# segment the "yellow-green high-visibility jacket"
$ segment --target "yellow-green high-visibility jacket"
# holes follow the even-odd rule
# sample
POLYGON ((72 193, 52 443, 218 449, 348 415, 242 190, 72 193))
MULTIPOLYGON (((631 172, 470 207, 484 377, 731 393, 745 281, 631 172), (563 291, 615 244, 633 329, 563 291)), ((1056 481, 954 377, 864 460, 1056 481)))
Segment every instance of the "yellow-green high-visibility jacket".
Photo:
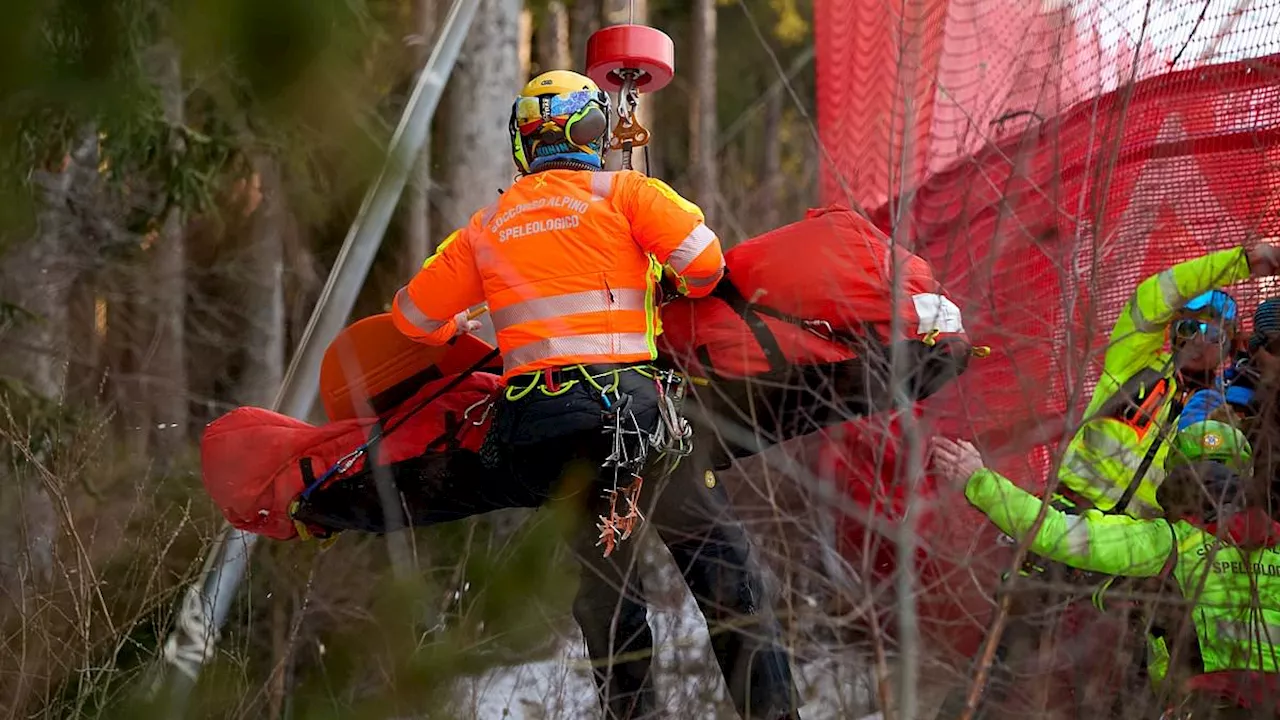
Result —
MULTIPOLYGON (((1227 543, 1185 521, 1170 522, 1163 519, 1140 520, 1124 515, 1107 515, 1094 508, 1073 516, 1050 507, 1029 551, 1081 570, 1126 577, 1158 577, 1169 571, 1180 595, 1188 601, 1201 663, 1193 671, 1207 673, 1228 670, 1280 673, 1280 550, 1273 548, 1244 549, 1227 543)), ((985 467, 967 480, 966 498, 1006 534, 1020 540, 1027 536, 1042 507, 1041 500, 985 467)), ((1162 680, 1168 669, 1168 652, 1161 638, 1151 638, 1148 670, 1152 680, 1162 680)))
MULTIPOLYGON (((1247 279, 1250 273, 1244 248, 1233 248, 1181 263, 1143 280, 1122 310, 1111 334, 1102 371, 1081 425, 1065 451, 1058 475, 1061 484, 1103 511, 1113 511, 1137 474, 1146 455, 1165 426, 1177 389, 1171 353, 1165 349, 1168 328, 1178 310, 1197 295, 1247 279), (1139 413, 1137 405, 1121 399, 1122 392, 1149 401, 1139 413), (1118 410, 1126 410, 1141 421, 1123 418, 1118 410), (1164 380, 1163 392, 1152 393, 1159 380, 1164 380)), ((1125 511, 1136 517, 1155 517, 1161 513, 1154 493, 1164 478, 1163 464, 1168 445, 1162 441, 1125 511)))

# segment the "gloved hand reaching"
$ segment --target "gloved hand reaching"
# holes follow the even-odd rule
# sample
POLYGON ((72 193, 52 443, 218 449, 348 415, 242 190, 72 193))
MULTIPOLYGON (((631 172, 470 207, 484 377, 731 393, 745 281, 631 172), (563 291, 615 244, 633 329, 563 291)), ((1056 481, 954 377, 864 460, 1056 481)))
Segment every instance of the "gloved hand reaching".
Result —
POLYGON ((479 330, 482 326, 480 321, 470 318, 470 309, 459 312, 455 315, 454 320, 456 327, 455 335, 459 335, 470 332, 473 333, 479 330))

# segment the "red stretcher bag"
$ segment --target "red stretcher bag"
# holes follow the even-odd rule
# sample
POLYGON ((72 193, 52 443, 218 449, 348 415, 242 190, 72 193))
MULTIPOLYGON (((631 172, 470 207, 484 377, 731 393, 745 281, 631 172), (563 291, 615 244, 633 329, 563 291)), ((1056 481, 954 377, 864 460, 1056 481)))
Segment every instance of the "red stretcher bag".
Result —
POLYGON ((663 307, 660 350, 680 366, 700 375, 739 379, 781 370, 787 366, 843 362, 858 356, 857 344, 865 339, 884 346, 903 340, 968 340, 962 326, 959 308, 946 297, 927 262, 899 247, 894 263, 888 238, 866 218, 839 205, 809 211, 806 218, 744 242, 726 251, 727 274, 710 297, 693 300, 679 299, 663 307), (892 302, 895 264, 901 286, 900 303, 892 302), (901 334, 893 336, 894 318, 901 320, 901 334))
MULTIPOLYGON (((464 378, 455 375, 430 382, 382 418, 352 418, 317 427, 263 408, 241 407, 208 424, 201 441, 202 476, 206 489, 228 522, 238 529, 285 541, 299 535, 289 510, 292 504, 307 486, 368 441, 376 425, 393 429, 377 442, 371 454, 379 465, 388 465, 447 448, 478 451, 488 429, 487 399, 497 396, 499 377, 489 373, 475 373, 464 378), (440 391, 456 381, 455 387, 440 391), (439 392, 440 396, 422 405, 439 392)), ((338 482, 365 469, 370 457, 366 455, 325 483, 338 482)))

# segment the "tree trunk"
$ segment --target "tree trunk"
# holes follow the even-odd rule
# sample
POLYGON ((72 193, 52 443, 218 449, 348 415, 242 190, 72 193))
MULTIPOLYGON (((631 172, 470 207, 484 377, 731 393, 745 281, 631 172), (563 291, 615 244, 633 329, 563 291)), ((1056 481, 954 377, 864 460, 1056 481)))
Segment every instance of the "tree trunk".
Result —
POLYGON ((77 262, 72 256, 73 238, 79 229, 68 203, 71 194, 92 196, 92 189, 86 189, 97 181, 98 144, 96 129, 89 127, 82 132, 80 144, 69 155, 64 169, 56 173, 37 172, 34 177, 42 192, 35 236, 28 242, 19 244, 0 258, 0 341, 0 375, 21 381, 36 394, 48 400, 61 398, 66 377, 68 328, 71 292, 79 272, 77 262))
MULTIPOLYGON (((68 328, 72 292, 81 266, 74 255, 74 240, 79 231, 68 200, 73 195, 92 196, 97 179, 98 145, 96 128, 86 127, 80 135, 80 143, 71 152, 63 169, 56 173, 36 172, 35 179, 42 192, 35 236, 0 258, 0 298, 7 308, 0 316, 0 376, 14 379, 52 406, 61 403, 67 377, 68 351, 68 328)), ((58 522, 52 498, 42 483, 37 470, 8 442, 0 439, 0 450, 8 450, 0 463, 0 513, 12 520, 0 527, 0 618, 14 611, 30 610, 30 593, 51 580, 58 522)), ((18 423, 7 428, 20 442, 29 442, 39 461, 50 459, 42 447, 58 443, 49 420, 9 408, 19 413, 18 423)))
POLYGON ((68 353, 67 374, 64 385, 64 396, 68 404, 75 406, 89 406, 97 402, 101 381, 103 338, 107 318, 105 298, 100 297, 96 273, 87 272, 81 274, 75 281, 68 300, 67 346, 77 349, 75 353, 68 353))
MULTIPOLYGON (((174 458, 185 444, 188 430, 188 405, 186 376, 184 319, 186 311, 185 244, 185 214, 179 206, 172 206, 166 210, 159 234, 151 248, 150 257, 151 310, 155 320, 151 355, 145 369, 155 437, 154 450, 162 467, 174 458)), ((184 99, 178 51, 171 42, 165 41, 156 50, 157 71, 155 81, 159 89, 165 121, 170 129, 170 150, 178 154, 185 152, 185 144, 180 129, 184 121, 183 103, 184 99)))
POLYGON ((693 90, 691 101, 690 142, 694 199, 704 210, 709 224, 713 227, 717 216, 718 184, 716 157, 717 131, 716 34, 716 0, 693 0, 692 80, 693 90))
POLYGON ((150 407, 145 379, 146 359, 152 335, 147 293, 146 273, 136 267, 128 267, 112 274, 111 282, 116 300, 110 307, 111 318, 107 330, 108 371, 115 404, 119 409, 122 421, 122 447, 129 458, 141 460, 149 456, 150 430, 150 407))
POLYGON ((601 27, 601 0, 572 0, 572 4, 568 8, 568 37, 571 66, 576 71, 585 72, 586 62, 586 49, 589 36, 601 27))
POLYGON ((18 379, 39 396, 52 400, 61 396, 65 375, 68 295, 72 280, 64 240, 67 224, 66 188, 70 181, 70 174, 65 172, 51 177, 39 215, 37 234, 33 239, 14 248, 0 259, 0 299, 4 304, 0 322, 0 341, 4 342, 0 356, 0 375, 18 379))
POLYGON ((270 405, 283 382, 285 349, 285 316, 283 282, 283 240, 289 220, 279 164, 272 155, 259 151, 253 155, 251 162, 257 180, 261 197, 253 214, 243 270, 243 316, 246 327, 243 347, 245 362, 237 398, 240 403, 265 407, 270 405))
POLYGON ((186 307, 184 213, 176 207, 167 211, 159 238, 151 251, 150 279, 153 301, 148 308, 154 317, 152 351, 145 371, 148 397, 155 434, 153 448, 161 465, 173 459, 183 446, 187 431, 187 391, 183 326, 186 307))
POLYGON ((520 11, 517 31, 518 45, 518 76, 523 79, 531 78, 532 69, 533 49, 534 20, 532 11, 526 8, 520 11))
MULTIPOLYGON (((515 171, 509 148, 508 124, 513 99, 521 84, 519 75, 518 38, 521 0, 483 0, 464 44, 440 106, 440 119, 444 124, 444 147, 440 148, 443 197, 440 204, 439 227, 451 231, 464 225, 473 213, 494 202, 510 182, 515 171)), ((491 341, 494 336, 487 314, 481 321, 486 324, 480 335, 491 341)))
POLYGON ((761 233, 777 227, 779 223, 779 207, 781 190, 783 186, 781 172, 781 144, 778 139, 784 105, 782 92, 771 92, 766 99, 764 111, 763 134, 763 153, 761 167, 760 197, 757 206, 760 211, 760 222, 756 232, 761 233))
POLYGON ((441 227, 450 230, 463 226, 474 212, 493 202, 509 184, 515 171, 509 148, 508 123, 512 101, 520 86, 518 48, 520 0, 482 0, 445 92, 438 117, 444 124, 444 147, 440 148, 443 197, 440 205, 441 227))
MULTIPOLYGON (((428 132, 413 173, 411 184, 408 189, 407 210, 408 214, 407 231, 401 276, 406 281, 417 271, 433 251, 436 244, 431 234, 430 211, 431 187, 431 133, 428 132)), ((422 51, 419 60, 420 73, 425 64, 435 40, 437 24, 437 0, 416 0, 416 10, 422 51)))
POLYGON ((559 0, 550 0, 542 10, 537 18, 536 39, 536 61, 538 73, 553 70, 573 69, 572 60, 570 56, 569 19, 565 4, 559 0))

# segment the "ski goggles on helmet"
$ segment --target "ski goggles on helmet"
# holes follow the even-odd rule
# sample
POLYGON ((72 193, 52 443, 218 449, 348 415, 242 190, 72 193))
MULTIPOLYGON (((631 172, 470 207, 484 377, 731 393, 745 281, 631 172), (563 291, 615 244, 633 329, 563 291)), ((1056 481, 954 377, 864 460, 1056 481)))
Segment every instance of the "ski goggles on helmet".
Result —
POLYGON ((528 136, 540 133, 546 124, 553 123, 568 136, 570 125, 582 115, 594 101, 601 109, 607 107, 607 95, 586 90, 580 90, 569 93, 518 98, 514 109, 515 123, 521 135, 528 136))
POLYGON ((1217 342, 1228 338, 1234 331, 1238 310, 1237 302, 1225 292, 1214 290, 1195 297, 1184 306, 1181 314, 1193 316, 1177 320, 1173 326, 1173 334, 1176 339, 1183 340, 1201 338, 1210 342, 1217 342))

